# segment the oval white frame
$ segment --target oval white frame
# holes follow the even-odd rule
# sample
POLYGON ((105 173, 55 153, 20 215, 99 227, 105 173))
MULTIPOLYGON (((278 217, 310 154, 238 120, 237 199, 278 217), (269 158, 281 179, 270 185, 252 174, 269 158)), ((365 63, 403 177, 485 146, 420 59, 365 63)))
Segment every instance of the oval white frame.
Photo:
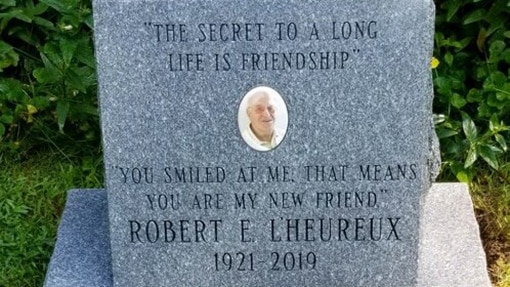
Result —
POLYGON ((288 124, 288 113, 287 106, 280 94, 273 89, 269 87, 265 86, 259 86, 250 90, 243 98, 239 106, 238 113, 238 125, 241 136, 246 144, 255 150, 260 151, 269 151, 267 150, 262 150, 258 147, 253 145, 245 138, 244 131, 249 127, 250 121, 246 112, 248 105, 248 99, 253 95, 261 91, 266 93, 271 96, 274 101, 276 107, 275 126, 275 130, 278 131, 282 139, 277 146, 270 150, 273 150, 280 146, 284 140, 287 132, 288 124))

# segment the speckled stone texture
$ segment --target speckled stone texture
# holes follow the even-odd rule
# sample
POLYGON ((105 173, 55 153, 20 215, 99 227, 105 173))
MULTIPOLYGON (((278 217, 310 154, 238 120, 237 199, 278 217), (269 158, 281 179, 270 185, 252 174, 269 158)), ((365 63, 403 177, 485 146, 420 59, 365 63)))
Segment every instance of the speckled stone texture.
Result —
POLYGON ((94 3, 95 38, 105 161, 114 282, 115 286, 279 286, 413 286, 417 284, 420 200, 428 190, 438 167, 437 147, 431 124, 432 92, 430 66, 433 38, 434 9, 432 0, 348 1, 215 0, 169 1, 120 1, 98 0, 94 3), (238 110, 244 96, 256 86, 266 86, 276 90, 286 104, 289 122, 283 141, 276 149, 266 152, 255 151, 244 142, 238 122, 238 110))
MULTIPOLYGON (((485 257, 480 238, 478 225, 474 216, 471 200, 466 184, 457 183, 435 183, 424 199, 423 210, 421 219, 420 254, 419 258, 418 287, 491 287, 486 267, 485 257)), ((108 287, 113 286, 111 268, 110 248, 108 235, 106 191, 75 190, 71 191, 59 231, 57 244, 48 271, 45 287, 59 287, 92 286, 108 287), (91 274, 88 270, 95 270, 91 274)))
POLYGON ((482 246, 480 235, 467 185, 458 183, 434 184, 432 189, 425 199, 421 220, 421 233, 419 259, 419 286, 436 287, 469 287, 473 286, 490 287, 491 285, 487 270, 486 256, 482 246))
POLYGON ((69 190, 65 208, 59 228, 55 249, 48 267, 47 274, 44 287, 108 287, 113 285, 108 224, 108 210, 105 190, 82 190, 69 190))

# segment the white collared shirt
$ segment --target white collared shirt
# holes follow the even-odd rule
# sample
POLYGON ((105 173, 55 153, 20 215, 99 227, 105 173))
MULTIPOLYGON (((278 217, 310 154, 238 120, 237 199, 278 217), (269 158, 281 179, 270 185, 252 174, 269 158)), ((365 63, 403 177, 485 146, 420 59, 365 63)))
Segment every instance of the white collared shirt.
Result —
POLYGON ((275 129, 272 136, 271 141, 263 141, 259 140, 252 130, 250 126, 244 130, 242 134, 242 136, 245 141, 248 145, 256 150, 261 151, 268 151, 274 149, 281 142, 282 138, 279 132, 275 129))

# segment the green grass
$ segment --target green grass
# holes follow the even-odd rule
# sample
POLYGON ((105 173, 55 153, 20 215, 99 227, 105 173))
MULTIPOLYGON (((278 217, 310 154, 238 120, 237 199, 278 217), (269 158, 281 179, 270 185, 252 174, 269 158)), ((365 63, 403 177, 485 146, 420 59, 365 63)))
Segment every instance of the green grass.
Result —
POLYGON ((510 287, 510 163, 506 163, 501 167, 499 171, 484 172, 480 172, 470 187, 473 200, 487 257, 491 278, 495 287, 510 287))
POLYGON ((500 287, 510 287, 510 266, 509 257, 505 258, 499 258, 491 267, 491 272, 492 270, 494 276, 495 286, 500 287))
POLYGON ((29 160, 21 160, 12 155, 0 155, 0 286, 42 286, 45 276, 46 268, 54 246, 56 235, 57 226, 65 204, 66 191, 71 188, 78 187, 100 187, 103 181, 100 161, 89 158, 85 160, 75 161, 58 153, 47 152, 29 156, 29 160))

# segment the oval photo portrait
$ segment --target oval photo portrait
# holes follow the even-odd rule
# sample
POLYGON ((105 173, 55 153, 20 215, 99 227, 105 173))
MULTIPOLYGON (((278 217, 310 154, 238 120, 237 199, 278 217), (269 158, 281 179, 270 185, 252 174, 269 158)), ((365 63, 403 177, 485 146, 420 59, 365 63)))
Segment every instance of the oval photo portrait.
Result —
POLYGON ((277 147, 283 140, 287 130, 288 122, 288 112, 285 102, 278 92, 268 87, 260 86, 251 90, 246 94, 241 102, 238 113, 238 122, 241 135, 245 142, 252 148, 258 151, 270 151, 277 147))

